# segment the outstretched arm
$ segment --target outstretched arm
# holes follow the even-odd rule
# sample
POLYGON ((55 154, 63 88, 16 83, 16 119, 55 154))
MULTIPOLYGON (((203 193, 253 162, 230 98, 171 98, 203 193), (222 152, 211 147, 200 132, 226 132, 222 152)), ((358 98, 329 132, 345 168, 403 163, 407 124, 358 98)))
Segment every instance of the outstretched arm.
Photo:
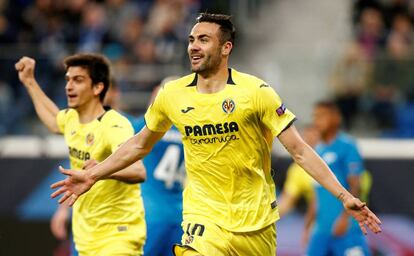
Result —
POLYGON ((22 57, 15 65, 15 69, 17 70, 19 78, 27 90, 31 98, 35 108, 37 114, 40 119, 49 130, 54 133, 60 133, 56 120, 57 115, 59 110, 55 103, 49 98, 48 98, 39 85, 34 77, 35 61, 34 59, 27 57, 22 57))
POLYGON ((314 178, 318 182, 340 200, 343 204, 346 211, 357 220, 363 233, 367 234, 366 225, 375 233, 381 232, 381 228, 379 226, 381 223, 375 214, 370 211, 366 205, 356 198, 341 185, 327 165, 323 161, 314 151, 310 146, 305 143, 294 126, 292 125, 279 135, 279 139, 284 146, 288 151, 296 162, 314 178))
MULTIPOLYGON (((146 179, 146 170, 142 162, 143 161, 139 161, 113 174, 108 177, 110 179, 114 179, 127 183, 131 184, 140 183, 144 182, 146 179)), ((87 170, 97 165, 99 163, 95 160, 92 159, 85 162, 83 169, 87 170)))
POLYGON ((64 194, 59 203, 65 202, 70 197, 69 205, 73 205, 73 204, 79 196, 89 190, 96 181, 107 178, 118 171, 127 167, 141 159, 150 152, 155 143, 165 134, 161 132, 154 132, 145 127, 140 132, 120 146, 120 148, 102 162, 88 170, 80 172, 76 170, 65 169, 60 166, 60 171, 64 174, 68 176, 66 179, 52 184, 51 188, 60 188, 52 194, 53 198, 59 195, 64 194))
MULTIPOLYGON (((349 227, 349 216, 348 214, 345 210, 343 213, 339 215, 334 224, 332 232, 333 232, 333 235, 338 237, 344 235, 347 231, 349 227)), ((360 188, 359 181, 360 177, 356 175, 353 175, 348 177, 349 190, 351 194, 355 196, 355 197, 359 197, 359 192, 360 188)))

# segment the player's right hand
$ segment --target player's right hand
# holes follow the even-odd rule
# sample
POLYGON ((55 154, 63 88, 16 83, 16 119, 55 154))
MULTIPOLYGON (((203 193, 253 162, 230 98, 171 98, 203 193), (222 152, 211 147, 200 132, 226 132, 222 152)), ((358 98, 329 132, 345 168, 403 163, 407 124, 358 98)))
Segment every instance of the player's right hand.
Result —
POLYGON ((65 169, 61 166, 59 166, 59 171, 64 174, 68 177, 64 180, 59 181, 51 185, 51 188, 54 189, 58 188, 58 190, 51 194, 51 197, 54 198, 62 194, 64 195, 57 201, 61 204, 69 199, 69 206, 72 206, 80 195, 84 194, 86 192, 92 187, 95 182, 88 174, 86 171, 80 171, 68 169, 65 169))
POLYGON ((15 68, 18 73, 19 78, 20 80, 26 87, 29 86, 31 81, 35 79, 34 78, 35 60, 29 57, 24 56, 15 64, 15 68))
POLYGON ((69 210, 67 207, 63 206, 64 207, 59 207, 54 214, 51 220, 50 226, 52 234, 58 239, 61 240, 65 240, 67 237, 67 223, 69 216, 69 210))

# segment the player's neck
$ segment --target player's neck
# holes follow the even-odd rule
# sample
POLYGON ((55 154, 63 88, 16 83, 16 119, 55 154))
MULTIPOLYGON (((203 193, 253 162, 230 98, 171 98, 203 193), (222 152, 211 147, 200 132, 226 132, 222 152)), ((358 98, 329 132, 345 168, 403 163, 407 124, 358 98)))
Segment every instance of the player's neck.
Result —
POLYGON ((76 111, 78 112, 79 118, 80 123, 88 123, 96 119, 101 116, 105 111, 104 107, 100 101, 98 101, 92 100, 77 108, 76 111))
POLYGON ((219 68, 216 72, 208 74, 198 74, 197 84, 197 88, 198 92, 208 94, 212 93, 216 93, 222 90, 226 87, 229 74, 227 65, 223 65, 223 66, 219 68))
POLYGON ((327 144, 331 143, 337 136, 338 132, 338 130, 334 129, 336 130, 331 130, 322 135, 321 138, 324 143, 327 144))

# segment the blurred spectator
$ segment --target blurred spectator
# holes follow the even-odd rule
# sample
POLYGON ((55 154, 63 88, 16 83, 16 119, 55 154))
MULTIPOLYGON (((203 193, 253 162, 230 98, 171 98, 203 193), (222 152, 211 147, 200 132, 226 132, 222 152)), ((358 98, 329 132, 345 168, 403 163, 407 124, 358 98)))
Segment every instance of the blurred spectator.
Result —
POLYGON ((98 52, 102 49, 103 43, 108 42, 108 29, 106 17, 106 12, 103 6, 99 4, 93 3, 89 3, 86 7, 83 12, 82 23, 80 29, 80 35, 78 45, 78 52, 98 52))
POLYGON ((383 10, 384 15, 384 19, 387 26, 387 27, 391 27, 394 20, 396 16, 402 13, 405 13, 408 9, 408 3, 412 1, 406 0, 389 0, 391 1, 384 2, 384 8, 383 6, 384 12, 383 10))
POLYGON ((357 41, 361 46, 366 56, 371 59, 374 58, 380 47, 384 41, 384 24, 380 10, 370 7, 363 10, 361 14, 360 21, 359 25, 357 26, 356 37, 357 41))
POLYGON ((159 81, 171 64, 181 65, 186 59, 185 50, 189 28, 201 5, 201 0, 93 0, 42 0, 20 1, 0 0, 0 89, 2 93, 0 101, 1 110, 0 116, 0 134, 10 130, 16 133, 25 132, 20 120, 29 120, 31 115, 29 101, 21 92, 21 87, 12 69, 15 61, 15 56, 28 55, 39 60, 37 64, 39 70, 37 74, 48 95, 61 105, 65 104, 64 99, 57 88, 63 84, 61 61, 64 56, 77 52, 101 52, 107 55, 121 71, 122 78, 120 89, 125 88, 122 81, 128 81, 128 86, 137 91, 144 90, 151 90, 159 81), (1 113, 10 113, 2 117, 1 113), (146 66, 136 66, 142 63, 146 66))
POLYGON ((156 37, 161 37, 168 34, 173 33, 174 27, 182 21, 185 16, 185 9, 183 0, 156 0, 152 9, 149 14, 147 25, 147 32, 156 37))
POLYGON ((1 81, 0 82, 0 136, 6 132, 6 127, 4 127, 3 122, 7 114, 7 110, 9 105, 10 105, 12 97, 11 98, 11 93, 8 85, 1 81))
POLYGON ((150 37, 142 37, 141 39, 137 41, 133 48, 134 57, 133 58, 137 61, 134 61, 140 63, 145 64, 152 64, 157 62, 156 49, 155 43, 153 39, 150 37))
POLYGON ((353 41, 347 48, 342 58, 335 68, 330 78, 330 85, 332 88, 334 93, 334 97, 344 119, 345 128, 348 129, 352 126, 353 119, 356 114, 361 111, 360 104, 360 99, 366 90, 369 80, 371 69, 371 65, 361 46, 353 41))
POLYGON ((413 45, 414 41, 414 36, 413 25, 410 16, 406 13, 400 13, 396 15, 395 16, 392 22, 392 28, 391 26, 392 33, 401 35, 406 41, 413 45))
MULTIPOLYGON (((145 6, 140 6, 134 2, 130 2, 125 0, 107 0, 105 6, 108 25, 108 30, 111 36, 111 37, 120 39, 122 37, 122 33, 125 26, 132 20, 137 20, 141 23, 141 17, 143 16, 143 12, 148 8, 145 6)), ((136 32, 129 30, 130 33, 134 34, 136 32)))
POLYGON ((143 28, 143 22, 140 17, 131 17, 131 18, 125 21, 121 30, 120 31, 119 37, 120 41, 125 48, 133 47, 134 43, 138 41, 141 35, 143 28))
POLYGON ((373 90, 374 104, 372 110, 378 124, 382 128, 391 128, 394 126, 394 122, 396 103, 399 98, 409 101, 414 101, 414 74, 412 71, 414 68, 414 62, 412 49, 407 39, 400 34, 394 33, 390 35, 387 44, 386 51, 378 59, 374 70, 373 85, 373 90))
POLYGON ((376 0, 354 0, 352 14, 352 21, 354 25, 358 23, 359 23, 362 11, 367 8, 372 8, 381 9, 381 4, 376 0))

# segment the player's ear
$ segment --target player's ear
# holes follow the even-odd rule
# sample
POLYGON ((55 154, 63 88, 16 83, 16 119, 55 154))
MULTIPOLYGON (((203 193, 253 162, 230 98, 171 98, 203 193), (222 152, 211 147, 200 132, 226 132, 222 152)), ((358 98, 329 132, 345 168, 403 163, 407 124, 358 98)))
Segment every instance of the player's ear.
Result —
POLYGON ((93 85, 93 91, 95 96, 97 96, 103 91, 104 87, 104 86, 103 82, 99 82, 99 83, 93 85))
POLYGON ((227 56, 229 56, 231 52, 233 46, 231 42, 230 41, 226 41, 222 46, 222 55, 227 56))

